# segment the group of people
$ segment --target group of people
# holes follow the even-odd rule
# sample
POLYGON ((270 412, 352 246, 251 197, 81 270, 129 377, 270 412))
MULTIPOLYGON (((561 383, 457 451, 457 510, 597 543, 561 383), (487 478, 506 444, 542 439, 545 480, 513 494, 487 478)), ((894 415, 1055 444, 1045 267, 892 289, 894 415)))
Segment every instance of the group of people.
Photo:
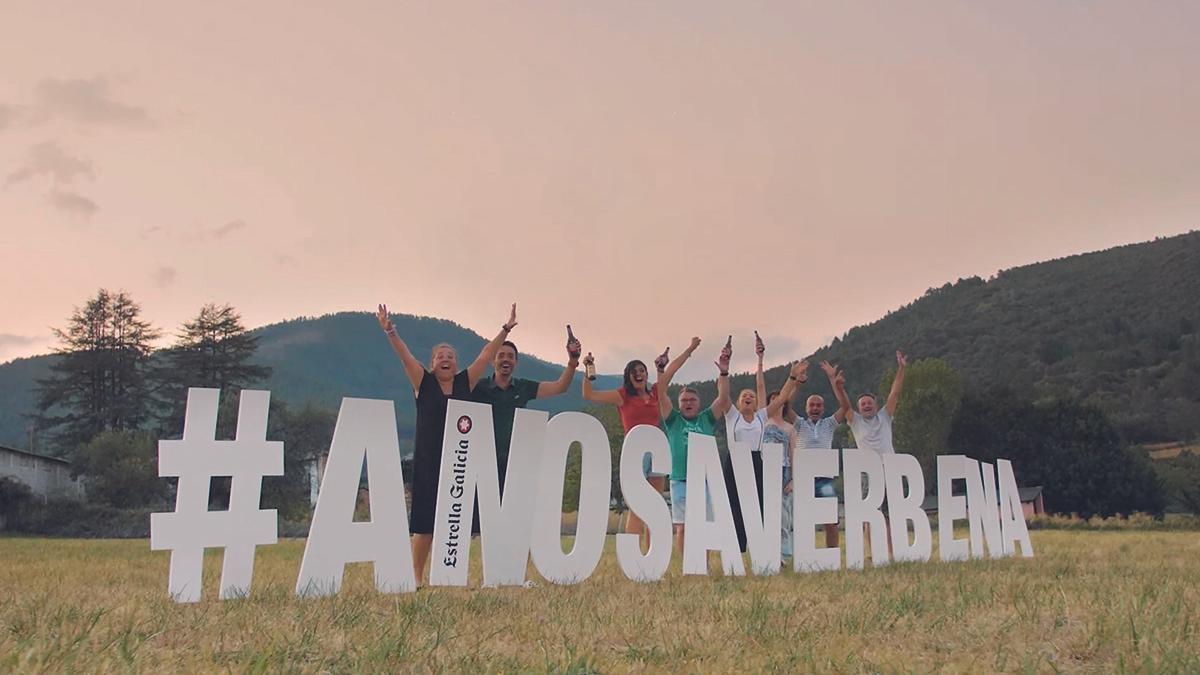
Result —
MULTIPOLYGON (((730 339, 717 357, 717 398, 702 410, 699 391, 685 385, 673 402, 667 392, 673 377, 699 347, 702 340, 694 336, 686 349, 672 360, 667 349, 653 361, 657 377, 651 385, 646 363, 633 359, 624 368, 621 387, 611 390, 596 390, 591 379, 583 378, 582 393, 584 400, 616 406, 625 433, 641 423, 661 428, 667 437, 672 459, 670 476, 652 473, 649 453, 643 456, 643 474, 660 493, 669 488, 676 549, 682 553, 685 533, 688 433, 715 435, 718 420, 724 419, 727 439, 750 448, 761 514, 763 489, 762 444, 779 442, 784 448, 783 504, 781 534, 783 555, 792 555, 792 498, 791 461, 794 450, 833 449, 834 432, 843 421, 850 425, 858 448, 892 454, 892 420, 903 384, 907 358, 897 350, 897 372, 888 396, 882 407, 872 393, 862 393, 852 407, 842 371, 828 362, 820 363, 837 397, 838 408, 826 417, 824 397, 814 394, 806 398, 803 416, 790 403, 808 377, 808 360, 793 363, 783 387, 767 394, 763 368, 765 345, 756 333, 756 390, 742 389, 735 402, 730 396, 729 365, 733 353, 730 339)), ((459 371, 457 352, 446 342, 434 346, 428 367, 413 355, 391 321, 385 304, 378 307, 377 319, 412 384, 416 401, 416 422, 410 526, 417 584, 423 584, 432 543, 445 418, 449 399, 478 401, 492 405, 500 485, 503 490, 515 412, 533 400, 566 393, 580 364, 595 366, 591 353, 581 359, 581 345, 572 335, 567 342, 568 364, 557 380, 539 382, 515 377, 519 354, 516 346, 508 337, 517 324, 515 303, 506 322, 470 365, 459 371), (484 378, 488 366, 493 366, 493 375, 484 378)), ((746 539, 738 494, 733 485, 732 466, 727 458, 724 469, 739 545, 745 551, 746 539)), ((832 478, 816 482, 816 497, 837 497, 832 478)), ((646 535, 644 524, 631 510, 624 531, 646 535)), ((825 525, 826 546, 838 547, 838 525, 825 525)))

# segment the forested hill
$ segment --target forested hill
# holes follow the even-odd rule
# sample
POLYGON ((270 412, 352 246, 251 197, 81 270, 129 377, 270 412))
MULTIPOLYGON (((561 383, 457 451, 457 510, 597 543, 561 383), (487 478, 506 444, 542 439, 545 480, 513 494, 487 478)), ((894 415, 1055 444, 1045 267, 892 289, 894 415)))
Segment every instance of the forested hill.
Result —
MULTIPOLYGON (((402 437, 411 434, 414 409, 412 390, 399 361, 384 337, 373 314, 345 312, 316 318, 303 318, 270 325, 252 331, 260 338, 255 362, 273 368, 273 375, 265 385, 274 393, 291 403, 315 402, 336 409, 343 396, 391 399, 396 402, 402 437)), ((416 357, 427 363, 434 345, 447 341, 458 350, 460 367, 465 368, 478 354, 486 342, 485 338, 453 322, 435 318, 393 315, 395 325, 416 357)), ((519 358, 517 376, 528 379, 548 382, 559 378, 563 367, 523 353, 519 358)), ((580 391, 581 367, 573 385, 566 394, 533 403, 530 407, 548 411, 577 410, 583 407, 580 391)), ((620 377, 600 376, 599 386, 616 387, 620 377)), ((519 328, 511 338, 520 347, 519 328)))
MULTIPOLYGON (((311 402, 337 410, 343 396, 390 399, 396 402, 402 446, 409 451, 413 425, 414 406, 412 391, 401 365, 383 335, 373 314, 346 312, 314 318, 300 318, 251 330, 260 339, 254 362, 274 369, 271 378, 260 386, 271 391, 273 396, 296 406, 311 402)), ((56 356, 39 356, 0 364, 0 445, 27 448, 29 420, 23 416, 34 409, 36 381, 49 375, 49 366, 56 356)), ((461 368, 467 366, 485 344, 485 338, 451 321, 405 315, 392 315, 398 330, 419 360, 427 361, 434 345, 446 341, 459 351, 461 368)), ((522 354, 517 371, 519 377, 543 381, 558 379, 563 366, 522 354)), ((530 407, 554 412, 584 407, 579 391, 582 368, 568 394, 533 403, 530 407)), ((619 376, 599 376, 598 386, 611 389, 619 385, 619 376)), ((520 346, 520 328, 512 338, 520 346)))
MULTIPOLYGON (((850 394, 877 390, 884 372, 895 365, 894 352, 900 347, 913 359, 942 358, 960 372, 969 390, 1001 385, 1034 399, 1076 398, 1099 405, 1130 441, 1185 440, 1200 436, 1200 231, 1183 235, 1004 270, 989 281, 973 277, 927 291, 924 296, 871 324, 854 328, 815 354, 815 361, 827 358, 845 367, 850 394)), ((808 390, 834 399, 823 374, 814 367, 808 390)), ((768 371, 768 387, 779 387, 787 376, 781 365, 768 371)), ((735 377, 734 387, 753 386, 751 377, 735 377)), ((709 397, 716 387, 711 381, 700 385, 709 397)))
MULTIPOLYGON (((923 297, 869 325, 856 327, 815 354, 816 361, 826 357, 846 367, 850 392, 875 391, 899 347, 914 359, 941 357, 961 373, 969 389, 1003 385, 1033 399, 1078 398, 1102 406, 1130 441, 1191 440, 1200 435, 1200 231, 1184 235, 1010 269, 987 281, 974 277, 928 291, 923 297)), ((335 408, 344 395, 396 400, 402 436, 411 434, 412 394, 400 366, 370 313, 344 313, 275 323, 252 331, 260 337, 256 361, 275 370, 265 387, 293 406, 311 401, 335 408)), ((42 356, 0 364, 0 444, 27 448, 29 422, 22 416, 33 409, 35 380, 46 375, 53 356, 42 356)), ((434 344, 445 341, 457 346, 463 366, 479 352, 485 338, 449 321, 400 315, 394 320, 416 355, 425 360, 434 344)), ((530 379, 555 380, 562 367, 527 356, 521 358, 519 374, 530 379)), ((545 402, 555 410, 581 408, 578 381, 569 394, 545 402)), ((808 390, 832 397, 823 375, 814 367, 808 390)), ((779 386, 786 377, 782 365, 768 372, 768 386, 779 386)), ((600 387, 617 387, 618 378, 601 376, 600 387)), ((753 386, 751 377, 735 377, 734 387, 753 386)), ((710 398, 716 387, 709 381, 701 386, 710 398)))

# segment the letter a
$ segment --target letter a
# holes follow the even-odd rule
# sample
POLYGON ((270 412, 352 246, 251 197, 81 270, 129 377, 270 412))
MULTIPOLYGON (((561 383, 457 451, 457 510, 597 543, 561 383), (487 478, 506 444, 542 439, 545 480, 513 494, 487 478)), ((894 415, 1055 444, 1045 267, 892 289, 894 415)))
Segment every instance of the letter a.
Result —
POLYGON ((302 561, 296 588, 297 595, 334 595, 340 590, 345 564, 352 562, 374 562, 376 588, 384 593, 411 592, 416 588, 409 537, 409 529, 393 401, 343 398, 302 561), (364 456, 367 460, 371 521, 353 522, 364 456))

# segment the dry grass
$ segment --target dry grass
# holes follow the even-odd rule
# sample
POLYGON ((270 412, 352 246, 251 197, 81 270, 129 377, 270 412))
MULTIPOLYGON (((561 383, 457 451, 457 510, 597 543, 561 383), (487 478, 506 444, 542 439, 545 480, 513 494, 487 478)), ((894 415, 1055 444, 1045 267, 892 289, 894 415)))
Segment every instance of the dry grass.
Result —
MULTIPOLYGON (((449 671, 658 672, 681 671, 1200 671, 1200 537, 1188 532, 1086 532, 1034 531, 1037 558, 948 564, 899 565, 874 570, 760 578, 683 577, 675 571, 662 583, 640 586, 621 577, 610 547, 594 577, 575 587, 538 586, 532 589, 427 589, 403 596, 380 596, 370 587, 370 566, 353 565, 341 596, 303 601, 292 596, 303 543, 294 541, 259 549, 253 597, 247 600, 176 605, 166 599, 167 554, 150 552, 146 541, 0 539, 0 671, 449 671)), ((213 554, 206 567, 206 597, 214 597, 220 554, 213 554)))

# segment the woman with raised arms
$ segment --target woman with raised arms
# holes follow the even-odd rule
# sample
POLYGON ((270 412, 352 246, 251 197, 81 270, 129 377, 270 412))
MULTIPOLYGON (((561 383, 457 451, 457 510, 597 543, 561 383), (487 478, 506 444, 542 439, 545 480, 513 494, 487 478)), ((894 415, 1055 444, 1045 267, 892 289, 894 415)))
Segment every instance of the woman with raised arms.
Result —
POLYGON ((416 422, 412 476, 412 502, 410 521, 414 568, 417 585, 424 585, 425 571, 432 545, 445 420, 449 399, 470 400, 470 394, 493 360, 497 351, 517 323, 515 302, 508 321, 466 369, 459 371, 456 351, 450 344, 442 343, 433 347, 429 370, 414 356, 399 335, 389 317, 386 305, 378 305, 377 317, 413 388, 416 401, 416 422))
MULTIPOLYGON (((662 428, 658 393, 660 386, 665 387, 675 373, 699 346, 700 338, 693 337, 689 346, 681 355, 668 363, 669 348, 654 361, 658 375, 656 384, 647 388, 648 372, 644 363, 637 359, 629 361, 624 368, 622 388, 600 391, 593 390, 591 381, 584 377, 581 394, 585 400, 597 403, 605 403, 617 406, 623 430, 627 434, 633 427, 644 424, 662 428)), ((648 453, 643 456, 643 472, 652 486, 662 493, 666 486, 666 476, 651 472, 650 457, 648 453)), ((639 534, 644 544, 646 540, 643 523, 631 509, 627 516, 625 532, 639 534)), ((584 364, 594 364, 594 358, 589 351, 584 360, 584 364)))
MULTIPOLYGON (((756 380, 756 390, 745 389, 740 392, 733 408, 726 413, 726 435, 731 447, 734 441, 749 447, 755 482, 757 487, 759 512, 762 512, 763 466, 760 451, 768 415, 763 364, 765 345, 755 331, 757 363, 756 380)), ((746 536, 742 513, 743 506, 736 488, 731 458, 727 454, 724 467, 725 479, 740 549, 746 551, 746 536)), ((731 353, 731 337, 723 351, 731 353)), ((783 401, 777 401, 778 408, 782 409, 783 401)))

